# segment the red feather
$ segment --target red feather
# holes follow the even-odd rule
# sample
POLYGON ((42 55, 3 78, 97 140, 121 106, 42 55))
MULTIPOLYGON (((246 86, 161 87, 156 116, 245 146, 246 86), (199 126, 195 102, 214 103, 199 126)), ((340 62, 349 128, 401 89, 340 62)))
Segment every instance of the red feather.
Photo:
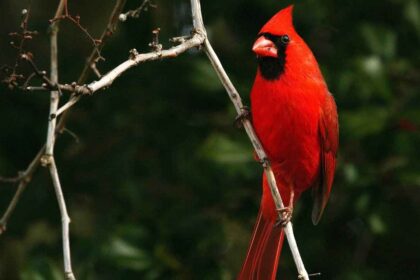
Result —
MULTIPOLYGON (((315 200, 312 218, 315 224, 319 221, 329 197, 333 181, 338 147, 338 123, 335 102, 327 87, 315 58, 307 45, 294 29, 292 21, 292 5, 279 12, 262 27, 260 35, 253 48, 258 58, 259 66, 251 94, 252 123, 272 165, 280 193, 286 205, 293 206, 302 192, 313 187, 315 200), (294 200, 289 202, 292 189, 295 195, 294 200)), ((268 186, 264 178, 261 206, 248 253, 238 279, 275 279, 283 238, 282 229, 274 226, 278 215, 268 186)))
POLYGON ((314 224, 318 224, 328 200, 331 190, 334 178, 334 174, 336 165, 336 158, 338 147, 338 119, 336 106, 332 95, 328 94, 325 98, 324 102, 321 108, 321 114, 319 124, 319 135, 321 146, 321 170, 317 184, 313 187, 314 205, 312 215, 312 220, 314 224))
MULTIPOLYGON (((271 280, 275 279, 280 255, 284 237, 282 227, 276 225, 276 219, 272 217, 276 215, 274 203, 265 175, 263 177, 263 195, 262 202, 253 233, 249 250, 241 272, 237 279, 271 280)), ((289 193, 282 193, 282 198, 285 199, 285 203, 289 202, 289 193)))

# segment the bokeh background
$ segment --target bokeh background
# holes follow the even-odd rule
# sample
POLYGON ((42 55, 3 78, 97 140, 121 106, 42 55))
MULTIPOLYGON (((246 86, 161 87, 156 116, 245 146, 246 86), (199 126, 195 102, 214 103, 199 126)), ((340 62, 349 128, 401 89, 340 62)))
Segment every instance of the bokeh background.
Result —
MULTIPOLYGON (((67 127, 79 137, 78 143, 68 133, 60 137, 56 147, 57 162, 72 222, 71 233, 72 260, 78 279, 234 279, 244 258, 259 205, 261 168, 253 159, 251 146, 244 132, 233 127, 235 111, 203 52, 191 51, 175 59, 146 63, 126 73, 109 88, 79 102, 70 115, 67 127)), ((294 217, 295 232, 308 272, 322 272, 320 279, 418 279, 420 256, 420 131, 420 54, 420 4, 418 0, 326 1, 305 0, 295 2, 295 26, 315 53, 329 86, 337 101, 340 117, 340 152, 335 184, 329 204, 320 225, 314 227, 310 221, 311 195, 306 193, 297 206, 294 217)), ((22 197, 5 233, 0 236, 0 279, 62 279, 62 259, 59 211, 47 170, 40 168, 22 197)), ((250 49, 260 27, 275 13, 292 1, 256 0, 232 1, 211 0, 201 3, 210 38, 227 71, 247 104, 256 68, 255 59, 250 49)), ((0 174, 11 176, 24 169, 44 142, 49 106, 49 94, 12 91, 2 83, 0 90, 0 174)), ((103 50, 106 61, 99 63, 100 70, 105 73, 127 58, 130 48, 147 51, 152 29, 160 26, 163 45, 169 48, 168 38, 188 34, 191 28, 189 0, 157 1, 158 7, 122 24, 103 50)), ((92 47, 84 35, 71 24, 62 22, 59 39, 60 82, 70 82, 76 80, 92 47)), ((47 70, 49 63, 47 27, 59 1, 33 0, 29 27, 40 32, 27 46, 40 68, 47 70)), ((13 64, 17 53, 10 46, 8 33, 18 30, 21 9, 28 7, 29 1, 1 0, 0 5, 0 65, 13 64)), ((81 22, 96 37, 100 36, 115 1, 69 1, 70 13, 81 16, 81 22)), ((279 269, 279 279, 296 279, 296 271, 289 250, 285 245, 279 269)), ((4 211, 15 190, 15 185, 0 183, 0 210, 4 211)), ((126 9, 137 7, 142 0, 129 0, 126 9)))

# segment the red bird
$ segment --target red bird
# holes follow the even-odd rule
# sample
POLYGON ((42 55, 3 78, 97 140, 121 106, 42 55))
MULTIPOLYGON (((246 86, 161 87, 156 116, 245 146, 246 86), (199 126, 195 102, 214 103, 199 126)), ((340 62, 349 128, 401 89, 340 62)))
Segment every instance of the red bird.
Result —
POLYGON ((289 206, 284 209, 276 210, 267 180, 263 175, 263 191, 261 204, 249 250, 238 279, 259 279, 264 280, 275 279, 283 240, 283 232, 281 224, 286 224, 290 219, 293 207, 303 191, 312 188, 314 203, 312 218, 314 224, 318 223, 328 200, 333 182, 338 144, 338 118, 335 102, 327 87, 314 56, 309 48, 293 27, 292 18, 293 6, 289 6, 276 14, 263 26, 252 49, 257 54, 258 68, 251 94, 251 102, 252 122, 270 161, 284 204, 289 206), (284 220, 278 221, 278 211, 283 213, 284 220))

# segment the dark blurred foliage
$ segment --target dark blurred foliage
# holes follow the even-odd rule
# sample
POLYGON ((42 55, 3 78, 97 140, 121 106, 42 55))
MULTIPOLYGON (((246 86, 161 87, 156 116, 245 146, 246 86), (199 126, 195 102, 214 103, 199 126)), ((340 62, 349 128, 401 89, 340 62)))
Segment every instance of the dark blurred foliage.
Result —
MULTIPOLYGON (((67 127, 81 139, 77 144, 69 134, 61 135, 56 147, 57 162, 72 221, 71 228, 72 259, 78 279, 234 279, 244 257, 259 204, 261 168, 253 159, 251 146, 244 132, 233 128, 234 110, 210 65, 202 53, 191 51, 175 59, 146 63, 124 74, 107 90, 82 99, 71 114, 67 127)), ((320 279, 417 279, 420 272, 420 225, 419 221, 420 185, 420 55, 420 4, 417 0, 329 1, 306 0, 295 3, 295 26, 316 54, 331 91, 335 94, 340 114, 340 147, 339 162, 333 194, 321 223, 315 228, 310 221, 311 198, 308 192, 298 204, 294 219, 295 232, 308 272, 322 272, 320 279)), ((0 279, 62 279, 60 219, 54 192, 46 170, 40 168, 19 203, 6 232, 0 238, 0 279)), ((214 0, 202 2, 204 18, 210 38, 226 69, 246 102, 257 65, 250 48, 260 27, 275 13, 291 1, 222 1, 214 0)), ((45 140, 49 101, 48 93, 12 92, 3 84, 0 89, 0 175, 13 175, 27 166, 45 140)), ((156 1, 159 7, 121 25, 103 51, 106 60, 98 66, 105 73, 127 58, 129 49, 134 47, 143 52, 148 51, 152 28, 161 27, 161 40, 166 48, 170 37, 188 34, 190 27, 189 0, 156 1)), ((83 34, 68 22, 62 22, 59 36, 60 82, 71 82, 77 79, 92 46, 83 34)), ((41 69, 49 69, 47 26, 59 1, 33 0, 29 27, 41 33, 27 45, 41 69)), ((28 7, 28 1, 1 0, 0 5, 0 65, 14 63, 16 53, 10 46, 8 33, 18 30, 21 9, 28 7)), ((70 10, 95 37, 99 37, 115 1, 87 1, 70 1, 70 10)), ((279 269, 279 279, 295 279, 296 271, 286 244, 279 269)), ((3 212, 15 189, 15 185, 1 184, 0 206, 3 212)), ((126 8, 135 8, 141 1, 129 0, 126 8)))

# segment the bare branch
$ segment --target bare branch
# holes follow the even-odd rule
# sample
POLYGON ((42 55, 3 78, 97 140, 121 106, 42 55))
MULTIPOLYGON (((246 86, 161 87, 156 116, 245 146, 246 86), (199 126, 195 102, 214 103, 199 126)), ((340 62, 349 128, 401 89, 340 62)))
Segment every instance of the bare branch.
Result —
POLYGON ((9 204, 9 205, 6 211, 3 215, 0 221, 0 234, 1 234, 6 231, 7 225, 9 218, 14 210, 18 201, 19 201, 21 195, 25 188, 27 184, 25 181, 20 181, 17 191, 16 191, 14 196, 9 204))
POLYGON ((88 32, 87 28, 81 25, 80 20, 80 16, 73 16, 69 13, 68 9, 67 0, 64 0, 60 2, 59 7, 53 19, 50 19, 50 27, 54 29, 61 20, 67 20, 70 22, 80 30, 92 43, 94 47, 94 51, 97 52, 98 57, 101 57, 100 52, 98 45, 100 44, 100 40, 94 39, 92 35, 88 32))
MULTIPOLYGON (((266 154, 254 130, 250 121, 245 118, 241 118, 242 122, 248 136, 259 158, 265 160, 263 165, 265 174, 269 183, 270 189, 277 209, 283 209, 284 205, 279 192, 274 175, 269 162, 266 154)), ((204 49, 211 63, 228 94, 238 114, 244 113, 243 112, 244 107, 239 94, 230 80, 221 63, 213 49, 207 37, 204 43, 204 49)), ((294 235, 291 222, 288 222, 285 227, 284 230, 299 274, 298 279, 308 280, 309 278, 300 255, 294 235)), ((191 0, 193 23, 196 30, 205 30, 204 27, 199 0, 191 0)), ((282 218, 279 212, 279 218, 282 218)))
POLYGON ((63 193, 62 190, 57 169, 54 158, 53 156, 49 164, 49 169, 54 187, 56 194, 61 216, 62 228, 63 250, 64 257, 65 277, 66 280, 75 280, 75 276, 73 274, 71 264, 70 251, 69 228, 70 218, 69 218, 63 193))
MULTIPOLYGON (((31 55, 25 53, 21 55, 21 58, 26 61, 30 64, 34 72, 33 74, 34 74, 44 81, 46 83, 45 88, 48 89, 52 89, 56 87, 56 84, 47 77, 47 75, 46 71, 40 71, 33 60, 31 56, 31 55)), ((32 74, 27 80, 24 85, 23 88, 28 88, 25 85, 29 83, 29 79, 30 81, 32 74)))
MULTIPOLYGON (((101 89, 109 87, 120 75, 129 69, 140 64, 140 63, 167 58, 173 58, 186 51, 192 48, 200 47, 204 41, 205 37, 204 33, 195 33, 191 38, 176 46, 166 50, 159 51, 140 54, 134 49, 130 51, 130 55, 129 59, 122 63, 102 77, 100 80, 92 82, 90 84, 83 86, 76 86, 74 89, 78 95, 73 95, 72 98, 56 111, 55 117, 57 117, 67 110, 79 101, 81 95, 88 94, 90 95, 101 89)), ((69 85, 64 85, 63 88, 69 89, 69 85)))
MULTIPOLYGON (((50 29, 50 60, 51 58, 50 67, 50 77, 51 85, 56 85, 58 82, 58 49, 57 45, 58 23, 60 22, 52 22, 50 29)), ((53 152, 55 140, 56 122, 56 118, 49 118, 49 122, 48 127, 46 145, 46 150, 45 152, 46 156, 53 156, 53 152)), ((52 90, 50 100, 50 116, 54 115, 57 110, 60 96, 58 90, 52 90)), ((66 0, 62 0, 61 2, 66 2, 66 0)), ((58 10, 56 14, 60 12, 58 10)))
POLYGON ((74 140, 77 144, 78 142, 79 144, 80 140, 76 133, 75 133, 69 129, 68 128, 64 128, 63 130, 63 134, 65 132, 69 134, 74 140))
MULTIPOLYGON (((112 35, 115 31, 118 23, 118 17, 121 12, 125 6, 126 0, 116 0, 116 3, 112 12, 109 18, 108 23, 101 36, 99 40, 100 43, 97 47, 98 50, 101 51, 105 43, 112 35)), ((88 75, 89 69, 94 69, 98 60, 98 56, 95 47, 91 53, 87 61, 77 82, 77 84, 83 84, 88 75), (92 65, 95 65, 93 68, 92 65)))
POLYGON ((45 145, 38 153, 29 165, 25 171, 18 175, 20 179, 18 187, 14 195, 5 212, 0 220, 0 234, 4 232, 6 229, 8 221, 15 208, 17 203, 19 200, 22 193, 25 189, 28 184, 31 180, 32 176, 39 164, 41 158, 45 150, 45 145))
POLYGON ((140 14, 144 11, 147 11, 149 7, 153 8, 157 8, 157 5, 151 2, 153 1, 150 0, 144 0, 140 6, 137 9, 128 11, 128 12, 119 15, 119 20, 123 22, 127 20, 127 18, 139 18, 140 14))
POLYGON ((25 45, 26 41, 32 40, 34 36, 39 33, 36 31, 32 31, 28 29, 28 23, 30 15, 31 8, 26 9, 22 9, 21 16, 20 32, 13 32, 9 33, 9 36, 12 37, 12 41, 10 43, 11 47, 17 50, 17 54, 13 68, 3 64, 1 68, 2 71, 6 73, 11 72, 1 81, 9 85, 10 90, 18 87, 20 81, 25 79, 24 75, 18 73, 18 69, 20 65, 20 61, 23 59, 23 54, 27 53, 29 55, 30 53, 25 51, 25 45))
POLYGON ((0 182, 7 183, 16 183, 20 181, 21 180, 22 180, 24 174, 21 171, 20 173, 19 171, 18 176, 12 177, 4 177, 0 176, 0 182))
POLYGON ((201 7, 201 5, 199 0, 191 0, 191 8, 193 25, 195 29, 201 31, 199 32, 204 32, 205 35, 206 33, 206 32, 202 16, 201 7))

